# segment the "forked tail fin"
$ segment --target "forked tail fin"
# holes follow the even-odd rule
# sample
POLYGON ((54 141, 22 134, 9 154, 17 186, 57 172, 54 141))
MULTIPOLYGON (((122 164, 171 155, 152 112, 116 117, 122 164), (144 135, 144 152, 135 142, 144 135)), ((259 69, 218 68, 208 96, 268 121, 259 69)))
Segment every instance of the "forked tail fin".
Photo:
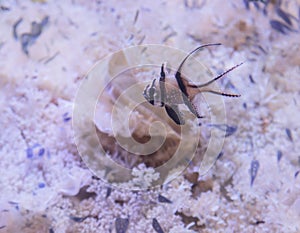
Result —
POLYGON ((219 95, 230 97, 239 97, 242 95, 238 94, 234 94, 221 92, 216 91, 212 90, 208 90, 210 89, 201 91, 202 92, 208 92, 219 95))
MULTIPOLYGON (((236 65, 232 67, 226 71, 209 81, 203 84, 197 85, 192 84, 188 84, 189 87, 194 88, 201 88, 206 87, 212 83, 225 76, 226 74, 235 69, 243 64, 243 62, 241 63, 236 65)), ((238 94, 234 94, 226 93, 215 91, 211 89, 204 89, 200 91, 203 92, 208 92, 219 95, 231 97, 240 97, 240 95, 238 94)))

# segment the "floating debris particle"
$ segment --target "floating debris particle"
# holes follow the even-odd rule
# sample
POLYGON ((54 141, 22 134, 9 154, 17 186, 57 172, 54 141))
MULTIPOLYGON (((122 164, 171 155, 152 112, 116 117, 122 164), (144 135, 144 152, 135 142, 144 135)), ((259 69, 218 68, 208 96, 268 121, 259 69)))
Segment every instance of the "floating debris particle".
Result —
POLYGON ((285 12, 280 8, 278 8, 277 7, 276 12, 280 18, 284 20, 287 24, 291 26, 292 24, 291 18, 290 20, 291 15, 285 12))
POLYGON ((281 160, 282 156, 282 152, 283 151, 279 150, 277 152, 277 161, 279 162, 281 160))
MULTIPOLYGON (((143 35, 142 37, 137 44, 139 45, 142 44, 146 37, 146 35, 143 35)), ((146 47, 145 46, 145 48, 146 48, 146 47)))
POLYGON ((264 54, 268 54, 269 53, 265 50, 267 49, 265 49, 260 45, 256 46, 260 49, 258 50, 261 50, 264 54))
POLYGON ((134 24, 137 22, 139 14, 139 10, 137 10, 134 18, 134 24))
POLYGON ((47 64, 57 57, 60 53, 61 52, 56 52, 56 53, 45 61, 44 64, 47 64))
POLYGON ((290 129, 288 128, 285 129, 285 130, 289 140, 292 142, 293 140, 292 133, 290 129))
POLYGON ((268 0, 247 0, 245 1, 252 2, 261 2, 265 4, 268 3, 268 0))
POLYGON ((257 10, 260 10, 260 6, 257 1, 253 1, 252 0, 253 4, 257 10))
POLYGON ((252 75, 250 73, 249 78, 250 82, 254 84, 255 84, 255 82, 252 75))
POLYGON ((66 122, 70 121, 71 119, 71 118, 68 114, 70 113, 67 112, 63 114, 63 121, 66 122))
POLYGON ((9 11, 11 9, 8 7, 4 6, 0 6, 0 9, 3 11, 9 11))
POLYGON ((299 176, 300 170, 299 170, 296 172, 295 173, 294 177, 297 178, 298 174, 299 176))
POLYGON ((8 201, 9 204, 14 206, 16 210, 19 210, 19 203, 12 201, 8 201))
POLYGON ((45 152, 45 149, 44 148, 40 148, 38 154, 38 156, 43 156, 45 152))
POLYGON ((200 9, 205 5, 206 1, 207 0, 184 0, 184 4, 186 8, 191 9, 200 9))
POLYGON ((38 186, 40 188, 44 188, 46 186, 45 183, 39 183, 38 186))
POLYGON ((158 199, 159 202, 164 203, 172 203, 172 201, 165 197, 159 194, 158 199))
POLYGON ((156 218, 153 218, 152 223, 153 229, 158 233, 164 233, 163 229, 162 228, 156 218))
POLYGON ((243 0, 245 6, 248 11, 250 8, 249 4, 249 0, 243 0))
POLYGON ((13 201, 8 201, 9 204, 14 205, 18 205, 18 203, 13 201))
POLYGON ((54 231, 51 227, 49 230, 49 233, 54 233, 54 231))
POLYGON ((170 33, 162 40, 163 43, 170 39, 172 37, 176 36, 177 34, 178 33, 174 31, 170 33))
POLYGON ((46 152, 45 148, 41 147, 41 145, 37 143, 32 146, 27 148, 26 151, 27 158, 32 158, 36 155, 39 155, 37 156, 42 157, 45 153, 46 152))
POLYGON ((18 40, 18 36, 17 29, 18 25, 23 21, 23 18, 21 18, 18 20, 17 21, 13 26, 13 36, 15 40, 18 40))
POLYGON ((84 221, 88 216, 84 217, 82 217, 70 216, 70 219, 74 221, 79 223, 84 221))
POLYGON ((44 0, 31 0, 32 2, 41 3, 46 3, 48 1, 44 0))
POLYGON ((251 163, 250 173, 251 179, 251 186, 252 186, 257 175, 257 174, 259 167, 259 161, 257 160, 253 160, 251 163))
POLYGON ((117 218, 115 222, 116 232, 119 233, 125 233, 127 231, 129 224, 129 219, 127 218, 117 218))
POLYGON ((226 132, 225 137, 231 136, 233 134, 237 131, 237 126, 230 126, 226 124, 208 124, 208 126, 217 128, 218 129, 222 131, 226 132))
POLYGON ((273 29, 283 34, 286 34, 288 30, 289 31, 293 31, 292 30, 288 25, 284 24, 281 22, 277 20, 270 20, 270 24, 273 29))
POLYGON ((32 158, 33 156, 33 152, 32 148, 29 148, 26 150, 27 158, 32 158))
POLYGON ((1 226, 0 225, 0 229, 2 229, 6 227, 5 225, 1 226))
POLYGON ((107 198, 111 195, 112 189, 109 187, 107 187, 106 198, 107 198))
POLYGON ((28 46, 33 44, 34 42, 34 40, 32 36, 30 35, 32 34, 26 33, 25 33, 21 35, 21 43, 23 52, 27 55, 29 54, 28 47, 28 46))
POLYGON ((251 222, 250 224, 255 225, 263 224, 266 222, 263 220, 256 220, 255 222, 251 222))
MULTIPOLYGON (((47 15, 40 23, 35 22, 35 21, 31 23, 31 32, 27 33, 23 33, 20 38, 22 48, 23 52, 27 55, 29 54, 28 47, 33 44, 34 44, 36 40, 40 35, 45 26, 48 24, 49 18, 47 15)), ((22 19, 21 17, 14 25, 13 28, 13 34, 15 39, 18 39, 17 26, 21 23, 22 19)))
POLYGON ((201 38, 196 36, 197 35, 189 34, 189 33, 186 35, 194 41, 198 43, 202 43, 202 39, 201 38))

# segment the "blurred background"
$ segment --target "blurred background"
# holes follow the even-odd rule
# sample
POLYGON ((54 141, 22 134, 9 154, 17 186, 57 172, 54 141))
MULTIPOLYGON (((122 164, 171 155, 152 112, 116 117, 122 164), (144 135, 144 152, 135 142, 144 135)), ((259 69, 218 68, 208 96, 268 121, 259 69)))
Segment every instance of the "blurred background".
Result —
MULTIPOLYGON (((0 232, 118 232, 300 232, 300 192, 299 121, 300 59, 299 52, 300 0, 234 0, 225 1, 211 0, 139 1, 86 1, 76 0, 56 1, 38 0, 12 1, 0 0, 0 123, 1 127, 0 140, 0 232), (196 57, 216 75, 241 62, 246 63, 220 82, 222 89, 236 91, 243 96, 237 100, 226 99, 227 122, 238 130, 226 138, 223 151, 213 168, 204 176, 199 176, 196 167, 191 166, 175 180, 155 190, 136 192, 114 189, 92 174, 82 161, 73 139, 72 122, 72 112, 75 95, 84 77, 97 61, 109 54, 133 45, 156 44, 171 46, 188 52, 200 45, 209 43, 223 43, 219 47, 200 52, 196 57)), ((136 172, 142 180, 145 174, 136 172)))

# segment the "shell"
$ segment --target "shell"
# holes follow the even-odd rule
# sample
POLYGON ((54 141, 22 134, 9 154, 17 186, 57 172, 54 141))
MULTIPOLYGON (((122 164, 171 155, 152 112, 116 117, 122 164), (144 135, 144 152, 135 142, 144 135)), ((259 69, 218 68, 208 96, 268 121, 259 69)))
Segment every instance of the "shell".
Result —
MULTIPOLYGON (((105 89, 105 92, 99 98, 95 115, 95 124, 98 130, 97 132, 103 147, 117 162, 129 168, 144 162, 147 166, 156 167, 160 166, 170 159, 177 149, 181 138, 181 127, 173 122, 165 112, 164 108, 153 106, 143 99, 142 95, 145 85, 145 81, 150 82, 153 77, 150 70, 146 71, 145 68, 139 75, 140 69, 134 69, 122 74, 111 82, 105 89), (143 145, 151 140, 157 144, 161 141, 164 141, 161 147, 152 153, 146 155, 142 155, 143 151, 143 145), (131 151, 136 145, 136 152, 132 153, 120 146, 118 141, 123 144, 127 142, 131 144, 131 151), (130 95, 122 95, 124 90, 128 90, 133 87, 132 93, 141 96, 137 98, 130 95), (127 111, 132 111, 126 123, 127 116, 126 115, 127 111), (133 138, 137 143, 130 143, 133 138), (107 127, 112 124, 115 126, 107 127), (162 133, 162 125, 164 129, 162 133)), ((191 123, 189 127, 193 127, 191 123)))
MULTIPOLYGON (((114 78, 105 88, 103 93, 99 97, 95 115, 95 124, 97 127, 97 133, 105 151, 109 153, 116 162, 128 168, 131 168, 145 162, 146 166, 157 167, 162 165, 174 155, 181 141, 185 141, 184 150, 188 153, 191 148, 195 148, 195 140, 190 140, 190 137, 199 137, 199 130, 195 128, 194 116, 186 111, 184 115, 192 120, 187 123, 186 130, 189 131, 188 137, 182 134, 182 127, 176 124, 168 116, 163 108, 153 106, 144 99, 142 94, 145 86, 155 78, 159 77, 160 65, 155 66, 146 66, 130 69, 114 78), (148 153, 142 154, 150 148, 145 143, 153 142, 154 145, 160 144, 163 140, 163 144, 152 153, 148 153), (129 144, 130 148, 123 149, 119 144, 129 144), (131 110, 130 116, 128 116, 131 110), (132 140, 135 140, 135 144, 132 140)), ((110 60, 108 67, 108 71, 113 77, 114 69, 121 64, 127 65, 132 62, 125 53, 110 60)), ((173 56, 175 69, 180 60, 173 56)), ((167 61, 170 62, 171 55, 167 61)))
MULTIPOLYGON (((131 168, 143 163, 148 167, 155 167, 155 173, 159 172, 159 180, 155 183, 160 186, 164 181, 175 178, 190 163, 198 148, 202 146, 200 130, 194 115, 183 105, 178 106, 183 113, 186 123, 180 126, 175 124, 166 113, 164 108, 153 106, 144 99, 143 92, 145 87, 155 78, 159 77, 160 67, 163 62, 167 61, 175 70, 187 53, 164 46, 152 45, 146 45, 129 48, 106 57, 88 73, 76 97, 73 115, 73 123, 77 147, 84 161, 97 176, 114 183, 121 183, 132 179, 131 168)), ((195 84, 204 81, 203 77, 209 78, 210 74, 209 70, 192 57, 182 72, 185 77, 192 77, 195 84)), ((208 151, 214 156, 218 154, 222 141, 216 146, 212 145, 216 148, 208 151)), ((204 166, 210 167, 215 158, 210 158, 204 166)))

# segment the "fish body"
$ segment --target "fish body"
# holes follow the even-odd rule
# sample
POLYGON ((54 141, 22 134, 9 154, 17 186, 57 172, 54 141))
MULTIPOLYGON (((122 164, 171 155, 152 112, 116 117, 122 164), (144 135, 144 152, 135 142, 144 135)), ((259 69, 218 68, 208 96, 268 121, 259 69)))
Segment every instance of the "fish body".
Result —
POLYGON ((173 120, 177 124, 181 125, 185 124, 184 118, 178 108, 178 105, 185 104, 192 113, 198 118, 204 118, 199 113, 194 103, 194 99, 197 94, 204 92, 209 92, 214 94, 226 96, 231 97, 238 97, 241 95, 235 94, 230 94, 217 91, 210 88, 209 85, 214 82, 221 78, 226 74, 241 65, 241 63, 233 67, 209 81, 203 84, 197 85, 189 83, 190 82, 181 75, 181 70, 187 59, 194 53, 205 47, 217 45, 221 44, 207 44, 198 47, 189 53, 183 60, 180 64, 175 74, 175 77, 166 74, 165 68, 165 64, 162 64, 161 68, 160 77, 153 80, 151 84, 148 84, 144 90, 143 94, 146 100, 151 104, 155 106, 165 107, 166 112, 173 120))

